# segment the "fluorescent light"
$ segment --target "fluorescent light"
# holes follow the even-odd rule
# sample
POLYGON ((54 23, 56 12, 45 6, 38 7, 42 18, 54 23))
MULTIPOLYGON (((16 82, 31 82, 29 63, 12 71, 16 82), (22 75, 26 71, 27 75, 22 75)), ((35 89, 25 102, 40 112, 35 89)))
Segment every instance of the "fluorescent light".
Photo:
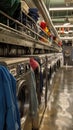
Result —
POLYGON ((69 27, 73 27, 73 25, 54 25, 55 28, 63 27, 68 28, 69 27))
MULTIPOLYGON (((73 32, 72 30, 68 30, 70 31, 64 31, 63 34, 72 34, 73 32)), ((58 31, 59 34, 63 32, 62 31, 58 31)))
POLYGON ((69 32, 68 31, 64 31, 64 34, 68 34, 69 32))
POLYGON ((71 24, 70 23, 67 23, 63 24, 63 26, 67 26, 71 24))
POLYGON ((73 40, 73 37, 60 37, 61 40, 73 40))
POLYGON ((73 7, 62 7, 58 8, 59 7, 55 8, 49 8, 49 11, 62 11, 73 10, 73 7))

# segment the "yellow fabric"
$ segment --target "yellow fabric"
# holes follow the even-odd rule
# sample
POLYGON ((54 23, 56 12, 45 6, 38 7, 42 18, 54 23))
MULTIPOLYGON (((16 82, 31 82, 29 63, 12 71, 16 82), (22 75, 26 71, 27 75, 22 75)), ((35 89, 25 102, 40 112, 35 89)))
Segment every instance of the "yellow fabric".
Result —
POLYGON ((51 34, 48 28, 46 28, 48 27, 44 28, 44 30, 49 36, 51 34))

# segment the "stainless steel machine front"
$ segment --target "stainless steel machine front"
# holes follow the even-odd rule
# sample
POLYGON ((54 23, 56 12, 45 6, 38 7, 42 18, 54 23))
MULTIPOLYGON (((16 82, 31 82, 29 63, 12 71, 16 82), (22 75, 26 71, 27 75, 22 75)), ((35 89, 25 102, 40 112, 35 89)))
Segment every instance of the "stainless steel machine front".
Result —
MULTIPOLYGON (((35 74, 36 81, 37 79, 36 83, 36 87, 39 89, 37 93, 38 100, 39 106, 39 110, 38 108, 39 112, 39 115, 38 113, 39 117, 39 121, 38 119, 39 123, 39 127, 41 122, 42 121, 46 106, 46 60, 45 55, 28 55, 24 57, 34 58, 39 64, 40 66, 40 79, 39 77, 38 79, 39 75, 37 77, 35 74)), ((34 128, 37 126, 33 126, 34 128)), ((35 124, 34 122, 33 125, 35 124)))
POLYGON ((3 64, 1 65, 7 66, 7 67, 12 74, 16 79, 17 84, 16 88, 18 103, 20 113, 21 121, 21 128, 22 130, 26 129, 31 130, 31 122, 29 118, 29 110, 30 104, 29 100, 30 102, 29 97, 30 99, 29 95, 30 91, 28 85, 27 87, 26 79, 27 81, 26 76, 27 75, 28 75, 29 70, 30 72, 29 58, 0 58, 0 64, 3 64))

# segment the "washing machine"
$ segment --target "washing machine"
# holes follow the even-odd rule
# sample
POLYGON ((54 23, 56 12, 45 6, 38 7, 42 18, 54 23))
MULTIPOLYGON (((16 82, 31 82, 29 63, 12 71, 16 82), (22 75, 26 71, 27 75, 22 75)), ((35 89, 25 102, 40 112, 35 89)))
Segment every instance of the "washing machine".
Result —
POLYGON ((27 84, 26 79, 27 81, 26 76, 27 78, 26 74, 27 76, 29 71, 30 71, 29 58, 0 58, 0 64, 4 65, 5 67, 6 65, 12 75, 16 78, 17 85, 16 88, 18 103, 20 113, 21 125, 21 130, 31 130, 32 125, 31 122, 29 115, 30 111, 29 113, 30 109, 29 111, 30 107, 30 99, 29 101, 30 97, 29 96, 30 90, 27 84))
POLYGON ((53 72, 54 59, 54 54, 46 54, 47 58, 47 69, 48 77, 48 81, 50 79, 53 72))
MULTIPOLYGON (((40 125, 43 118, 43 115, 44 115, 45 109, 46 108, 46 58, 45 55, 41 54, 40 55, 28 55, 24 57, 28 57, 29 58, 33 57, 39 63, 40 66, 40 73, 41 73, 41 76, 40 76, 40 83, 37 85, 37 87, 40 87, 40 89, 42 89, 42 90, 40 90, 41 92, 39 92, 37 95, 40 95, 41 97, 40 98, 41 98, 41 101, 39 105, 39 109, 38 109, 39 110, 38 113, 39 113, 39 120, 38 121, 39 121, 39 126, 40 125)), ((36 126, 35 125, 36 123, 33 123, 34 125, 33 127, 36 128, 36 126)), ((37 122, 35 121, 36 119, 35 118, 33 122, 37 122)), ((37 78, 38 78, 38 75, 37 78)), ((35 76, 36 77, 36 76, 35 76)), ((39 79, 38 79, 39 80, 39 79)), ((39 100, 39 99, 38 100, 39 100)))

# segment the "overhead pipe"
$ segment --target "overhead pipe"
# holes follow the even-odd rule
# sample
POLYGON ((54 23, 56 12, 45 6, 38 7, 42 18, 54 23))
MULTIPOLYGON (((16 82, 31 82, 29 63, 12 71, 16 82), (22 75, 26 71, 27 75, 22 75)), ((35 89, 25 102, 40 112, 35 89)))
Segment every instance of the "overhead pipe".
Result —
POLYGON ((55 35, 59 40, 61 40, 58 34, 56 29, 55 28, 53 24, 48 10, 47 9, 43 0, 32 0, 35 4, 41 13, 44 19, 47 23, 49 26, 50 24, 50 27, 55 35))

